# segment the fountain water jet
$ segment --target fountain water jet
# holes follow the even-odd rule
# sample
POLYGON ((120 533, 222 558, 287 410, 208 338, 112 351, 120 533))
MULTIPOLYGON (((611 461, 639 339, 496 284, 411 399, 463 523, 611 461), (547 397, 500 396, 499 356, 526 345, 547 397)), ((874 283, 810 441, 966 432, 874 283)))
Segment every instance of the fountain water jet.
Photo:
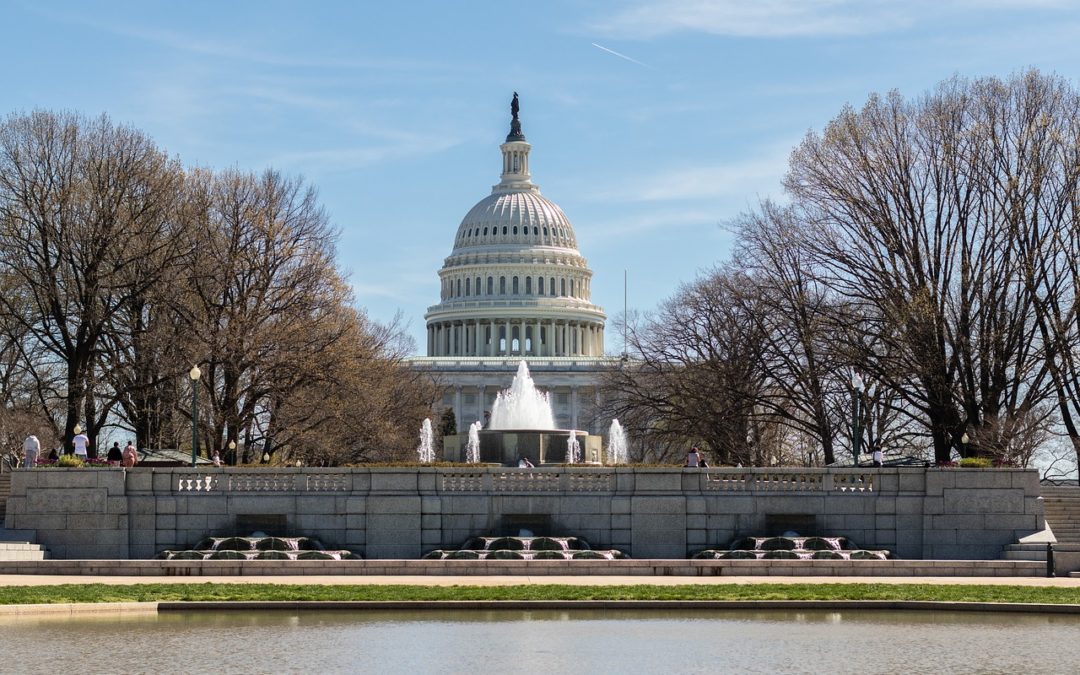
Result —
POLYGON ((492 430, 525 429, 538 430, 556 430, 549 394, 537 390, 526 363, 523 359, 519 364, 515 377, 510 388, 498 393, 492 409, 490 422, 488 428, 492 430))
POLYGON ((571 432, 567 440, 566 463, 569 464, 575 464, 580 463, 581 459, 580 448, 580 444, 575 433, 571 432))
POLYGON ((613 419, 609 428, 609 441, 607 455, 608 463, 613 465, 620 464, 625 464, 627 461, 627 450, 625 434, 621 425, 617 419, 613 419))
POLYGON ((479 432, 482 427, 481 422, 477 421, 470 425, 468 433, 468 442, 466 450, 466 463, 479 463, 480 459, 480 447, 479 432))
POLYGON ((418 456, 421 463, 433 463, 435 460, 435 456, 433 440, 433 432, 430 418, 425 418, 422 425, 420 435, 420 444, 417 449, 418 456))

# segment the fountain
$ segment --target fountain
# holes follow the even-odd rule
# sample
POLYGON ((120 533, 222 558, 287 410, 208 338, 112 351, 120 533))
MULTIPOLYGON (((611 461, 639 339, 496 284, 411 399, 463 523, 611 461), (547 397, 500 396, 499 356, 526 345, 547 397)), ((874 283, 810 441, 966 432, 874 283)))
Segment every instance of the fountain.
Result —
POLYGON ((787 559, 818 560, 822 559, 849 560, 883 560, 895 558, 889 550, 863 550, 844 537, 825 537, 779 536, 777 537, 744 537, 733 542, 727 550, 710 549, 701 551, 693 555, 692 559, 787 559))
POLYGON ((479 432, 482 427, 481 422, 477 421, 470 425, 468 433, 468 441, 466 449, 466 463, 478 463, 480 460, 480 449, 479 432))
POLYGON ((612 465, 625 464, 627 461, 627 449, 625 433, 618 419, 613 419, 609 428, 609 442, 607 452, 607 462, 612 465))
POLYGON ((435 460, 435 455, 433 441, 433 432, 430 418, 425 418, 422 425, 420 435, 420 444, 417 451, 420 463, 433 463, 435 460))
POLYGON ((347 550, 327 550, 317 539, 306 537, 285 537, 265 536, 260 533, 255 533, 247 537, 209 537, 202 540, 189 550, 165 550, 156 555, 155 559, 172 560, 341 560, 360 559, 357 555, 347 550))
POLYGON ((496 396, 488 429, 476 429, 476 447, 473 443, 473 427, 464 435, 449 436, 444 439, 444 456, 447 461, 496 464, 506 466, 517 466, 520 459, 527 458, 536 466, 567 463, 601 464, 601 438, 578 430, 556 429, 549 395, 536 389, 525 360, 519 363, 516 375, 510 387, 496 396), (578 451, 574 456, 570 450, 573 443, 577 443, 578 451))
POLYGON ((593 550, 585 540, 577 537, 502 536, 504 537, 473 537, 467 541, 457 550, 434 550, 423 556, 423 559, 472 560, 480 559, 503 560, 551 560, 604 559, 608 560, 625 559, 630 557, 618 550, 593 550))

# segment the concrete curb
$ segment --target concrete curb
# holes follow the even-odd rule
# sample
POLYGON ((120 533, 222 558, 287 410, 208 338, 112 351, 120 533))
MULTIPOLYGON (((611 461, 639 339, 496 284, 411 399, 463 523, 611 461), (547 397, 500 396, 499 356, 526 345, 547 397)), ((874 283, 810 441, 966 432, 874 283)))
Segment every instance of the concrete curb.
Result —
POLYGON ((887 601, 865 600, 830 601, 719 601, 544 600, 540 601, 247 601, 79 603, 0 605, 0 617, 23 616, 55 617, 109 614, 141 614, 175 612, 242 611, 534 611, 572 610, 685 611, 833 610, 928 611, 980 612, 1070 615, 1080 615, 1080 604, 1007 603, 933 601, 887 601))
POLYGON ((34 615, 39 616, 43 615, 54 616, 117 613, 121 614, 134 613, 155 613, 159 611, 159 602, 117 602, 115 603, 66 603, 44 604, 0 605, 0 616, 25 615, 29 616, 34 615))

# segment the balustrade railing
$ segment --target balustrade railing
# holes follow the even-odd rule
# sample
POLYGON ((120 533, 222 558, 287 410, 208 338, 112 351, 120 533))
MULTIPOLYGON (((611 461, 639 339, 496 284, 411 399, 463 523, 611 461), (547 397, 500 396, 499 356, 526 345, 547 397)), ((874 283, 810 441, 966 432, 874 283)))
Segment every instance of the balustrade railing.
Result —
MULTIPOLYGON (((877 472, 871 471, 797 470, 785 471, 742 469, 706 469, 699 472, 698 485, 702 492, 773 493, 779 492, 872 494, 876 492, 877 472)), ((615 471, 602 471, 495 469, 486 468, 470 471, 436 470, 438 491, 445 492, 548 493, 557 492, 614 492, 616 487, 615 471)), ((352 472, 346 470, 338 472, 324 470, 310 473, 294 470, 285 472, 263 471, 244 471, 220 473, 183 472, 174 474, 173 491, 183 493, 198 494, 288 492, 320 493, 352 491, 352 472)))

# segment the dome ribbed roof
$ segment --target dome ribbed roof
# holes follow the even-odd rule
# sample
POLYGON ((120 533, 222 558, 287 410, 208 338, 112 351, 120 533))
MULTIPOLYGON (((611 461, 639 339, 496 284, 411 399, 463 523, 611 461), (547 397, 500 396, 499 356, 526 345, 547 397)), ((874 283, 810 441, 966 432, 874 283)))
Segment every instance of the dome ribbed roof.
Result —
POLYGON ((577 249, 575 234, 569 221, 559 206, 542 196, 539 191, 534 188, 520 191, 499 191, 481 200, 464 217, 457 231, 454 247, 455 252, 467 248, 497 245, 543 246, 577 249))

